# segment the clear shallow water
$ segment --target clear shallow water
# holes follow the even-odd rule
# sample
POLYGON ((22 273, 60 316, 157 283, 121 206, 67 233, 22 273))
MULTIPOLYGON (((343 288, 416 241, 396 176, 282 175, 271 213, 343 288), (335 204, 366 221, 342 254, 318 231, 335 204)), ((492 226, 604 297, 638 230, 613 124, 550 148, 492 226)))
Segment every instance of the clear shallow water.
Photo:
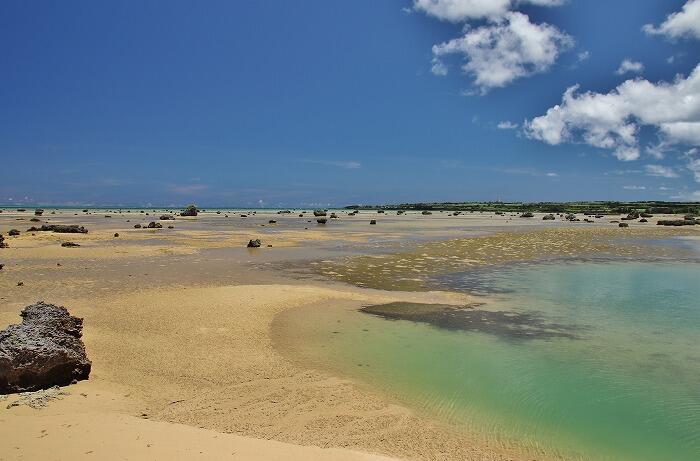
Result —
POLYGON ((700 460, 700 264, 604 264, 570 264, 522 267, 507 271, 471 273, 449 278, 456 289, 473 283, 473 277, 484 277, 484 285, 495 287, 503 294, 485 307, 489 310, 531 314, 548 322, 568 325, 577 339, 533 335, 534 340, 498 334, 499 329, 450 331, 417 322, 386 319, 346 309, 324 309, 319 311, 291 313, 281 319, 282 327, 294 331, 300 340, 286 345, 294 355, 380 388, 415 408, 457 424, 465 424, 492 438, 517 440, 538 450, 556 452, 583 459, 624 460, 700 460))

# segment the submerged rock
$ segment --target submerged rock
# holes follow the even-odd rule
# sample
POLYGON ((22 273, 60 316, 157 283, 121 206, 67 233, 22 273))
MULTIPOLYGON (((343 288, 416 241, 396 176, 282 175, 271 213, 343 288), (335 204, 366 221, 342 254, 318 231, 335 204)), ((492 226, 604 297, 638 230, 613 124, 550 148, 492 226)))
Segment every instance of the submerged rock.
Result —
POLYGON ((83 322, 81 318, 71 316, 65 307, 40 302, 26 307, 21 313, 22 324, 12 325, 0 332, 0 394, 40 390, 56 386, 68 385, 74 381, 88 379, 91 369, 91 363, 86 355, 84 345, 81 339, 83 322))
POLYGON ((247 245, 248 248, 259 248, 261 245, 261 240, 259 239, 250 239, 247 245))

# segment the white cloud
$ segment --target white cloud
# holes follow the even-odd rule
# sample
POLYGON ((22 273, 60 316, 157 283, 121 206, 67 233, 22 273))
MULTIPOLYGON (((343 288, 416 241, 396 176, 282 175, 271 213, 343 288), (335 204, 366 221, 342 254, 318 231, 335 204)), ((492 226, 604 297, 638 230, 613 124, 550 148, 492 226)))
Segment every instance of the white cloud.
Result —
POLYGON ((543 115, 525 123, 525 131, 528 137, 553 145, 569 142, 582 142, 595 147, 612 150, 619 160, 637 160, 640 155, 638 136, 641 127, 646 126, 656 128, 664 146, 677 144, 700 146, 700 65, 686 78, 680 76, 672 83, 661 82, 653 83, 643 79, 627 80, 611 91, 605 94, 589 92, 578 94, 578 85, 567 89, 560 104, 552 107, 543 115))
MULTIPOLYGON (((548 70, 562 51, 572 47, 573 39, 550 24, 533 24, 527 15, 514 11, 519 5, 528 4, 540 6, 555 6, 563 4, 565 0, 413 0, 412 11, 419 11, 441 20, 457 23, 464 23, 464 36, 433 46, 432 73, 439 76, 448 75, 448 67, 441 58, 455 54, 464 57, 462 68, 465 73, 474 77, 474 82, 482 94, 493 88, 506 86, 516 79, 548 70), (487 22, 477 28, 471 28, 468 23, 475 20, 487 22)), ((579 60, 587 59, 589 53, 581 53, 579 60)), ((471 95, 475 92, 467 91, 471 95)))
POLYGON ((645 170, 647 175, 667 178, 676 178, 680 175, 672 168, 666 166, 660 165, 650 164, 645 166, 645 170))
POLYGON ((453 22, 464 22, 476 19, 493 18, 497 18, 502 16, 519 4, 529 4, 549 7, 562 5, 565 0, 414 0, 413 7, 413 11, 421 11, 438 19, 453 22))
POLYGON ((414 10, 422 11, 429 15, 439 19, 454 22, 462 22, 467 20, 501 16, 509 10, 511 6, 511 0, 414 0, 414 10))
POLYGON ((549 177, 557 177, 560 175, 557 173, 553 172, 550 172, 546 173, 546 176, 549 177))
POLYGON ((663 23, 658 27, 651 24, 644 25, 643 29, 647 34, 656 35, 664 35, 671 38, 691 37, 700 38, 700 0, 688 0, 680 12, 676 12, 669 15, 663 23))
POLYGON ((431 72, 435 75, 440 76, 444 76, 448 74, 448 68, 443 62, 436 58, 435 57, 432 61, 432 63, 431 72))
POLYGON ((552 66, 563 49, 571 47, 573 43, 572 38, 555 27, 548 24, 532 24, 527 15, 517 12, 508 12, 500 19, 492 20, 486 25, 473 29, 468 29, 462 37, 448 41, 433 47, 434 62, 442 62, 440 58, 454 54, 463 56, 465 60, 462 68, 465 73, 473 76, 475 85, 479 87, 483 93, 492 88, 502 87, 519 78, 546 71, 552 66))
POLYGON ((696 182, 700 183, 700 149, 694 148, 686 152, 684 156, 687 161, 686 167, 693 175, 696 182))
POLYGON ((508 121, 502 121, 498 123, 497 128, 503 130, 508 130, 517 129, 519 125, 515 123, 508 121))
POLYGON ((638 190, 636 191, 646 190, 646 187, 644 186, 631 185, 630 185, 623 186, 623 189, 628 190, 638 190))
POLYGON ((629 72, 636 73, 640 73, 644 70, 644 66, 641 62, 633 61, 629 59, 624 59, 621 63, 619 67, 614 73, 618 75, 623 75, 629 72))

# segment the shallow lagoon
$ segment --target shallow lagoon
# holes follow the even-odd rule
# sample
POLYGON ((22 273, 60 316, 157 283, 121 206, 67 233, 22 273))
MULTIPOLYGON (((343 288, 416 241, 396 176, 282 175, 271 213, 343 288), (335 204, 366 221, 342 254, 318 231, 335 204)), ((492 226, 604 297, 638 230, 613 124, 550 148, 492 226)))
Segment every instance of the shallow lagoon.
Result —
POLYGON ((288 344, 289 352, 300 358, 378 388, 422 412, 500 440, 516 440, 539 452, 561 453, 573 458, 623 460, 700 460, 700 263, 562 263, 453 274, 443 280, 457 290, 479 286, 494 294, 483 307, 490 315, 478 315, 477 327, 516 318, 528 318, 526 328, 537 325, 530 335, 513 335, 510 328, 474 328, 474 315, 466 316, 466 328, 453 328, 423 319, 389 320, 384 316, 349 310, 328 308, 312 313, 318 321, 308 322, 309 311, 285 316, 285 328, 293 328, 301 340, 288 344), (566 335, 543 334, 565 328, 566 335))

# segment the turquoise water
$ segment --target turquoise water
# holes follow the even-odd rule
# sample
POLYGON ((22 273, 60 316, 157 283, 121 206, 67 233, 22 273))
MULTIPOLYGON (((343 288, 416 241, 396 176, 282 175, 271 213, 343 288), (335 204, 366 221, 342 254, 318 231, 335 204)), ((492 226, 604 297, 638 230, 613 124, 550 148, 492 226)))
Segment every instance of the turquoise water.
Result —
POLYGON ((471 285, 474 277, 484 278, 485 283, 503 294, 485 306, 487 310, 529 314, 547 324, 563 325, 572 337, 563 338, 534 334, 531 340, 500 333, 498 329, 483 331, 450 331, 406 320, 388 320, 352 310, 328 309, 314 313, 316 321, 309 325, 309 311, 283 320, 304 340, 289 346, 301 357, 380 388, 412 407, 453 424, 465 425, 495 439, 515 440, 537 451, 562 453, 572 458, 611 460, 700 460, 700 264, 618 263, 610 264, 576 263, 518 268, 452 277, 448 281, 456 287, 471 285))

